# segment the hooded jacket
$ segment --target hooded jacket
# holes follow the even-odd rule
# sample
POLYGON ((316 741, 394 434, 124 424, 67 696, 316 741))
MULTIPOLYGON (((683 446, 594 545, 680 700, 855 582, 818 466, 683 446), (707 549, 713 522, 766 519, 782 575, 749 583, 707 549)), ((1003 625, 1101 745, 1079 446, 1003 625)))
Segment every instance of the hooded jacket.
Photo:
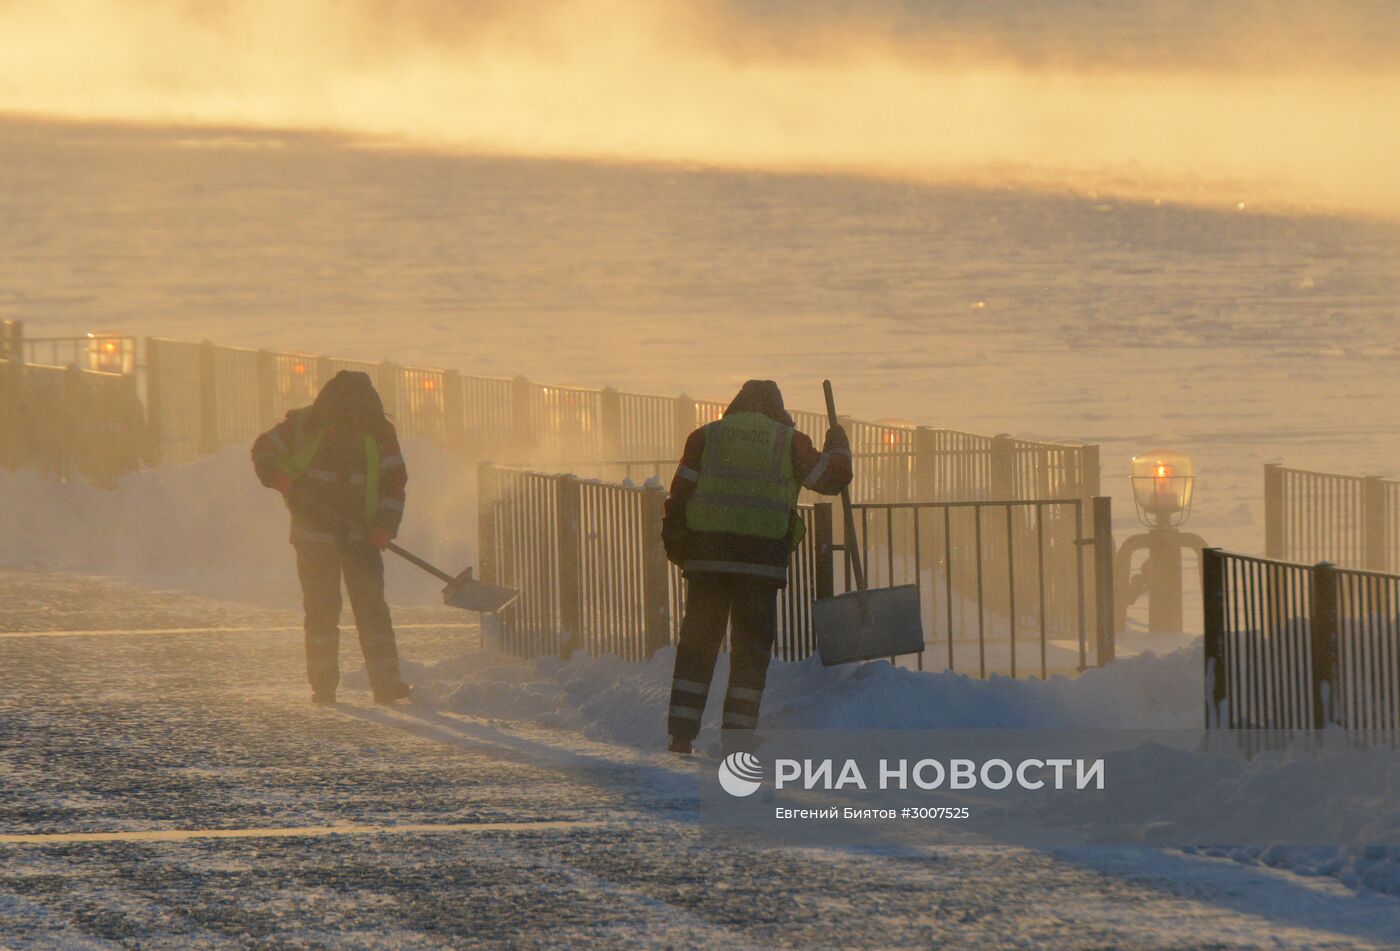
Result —
POLYGON ((293 410, 275 427, 259 436, 251 449, 255 472, 262 483, 271 487, 278 473, 303 467, 287 464, 315 443, 311 457, 297 459, 305 464, 286 499, 292 515, 291 537, 292 543, 361 542, 373 528, 383 528, 395 537, 402 518, 406 494, 407 473, 396 432, 368 375, 357 371, 340 371, 324 386, 311 406, 293 410))
MULTIPOLYGON (((684 568, 687 577, 697 574, 735 574, 768 579, 778 587, 785 586, 790 553, 788 538, 765 538, 731 532, 693 530, 687 520, 687 505, 694 495, 704 463, 708 425, 697 429, 689 435, 666 502, 663 532, 669 558, 684 568)), ((852 480, 851 458, 844 431, 838 428, 829 432, 822 452, 815 449, 808 435, 792 430, 790 444, 791 477, 797 485, 822 494, 836 495, 852 480)), ((772 380, 749 380, 726 408, 724 416, 757 412, 783 427, 793 428, 794 422, 784 406, 781 391, 772 380)))

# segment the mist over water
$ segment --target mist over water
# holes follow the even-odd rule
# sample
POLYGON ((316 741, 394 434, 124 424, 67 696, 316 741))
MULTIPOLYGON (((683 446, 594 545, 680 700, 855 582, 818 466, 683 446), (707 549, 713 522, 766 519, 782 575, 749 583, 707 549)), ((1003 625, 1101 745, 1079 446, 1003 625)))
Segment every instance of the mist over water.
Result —
POLYGON ((190 0, 0 0, 0 110, 43 116, 340 130, 455 150, 536 156, 686 162, 779 170, 824 170, 932 181, 1074 189, 1215 205, 1400 214, 1400 124, 1393 118, 1400 91, 1400 10, 1388 4, 1140 2, 988 3, 691 2, 494 0, 466 5, 440 0, 194 2, 190 0))

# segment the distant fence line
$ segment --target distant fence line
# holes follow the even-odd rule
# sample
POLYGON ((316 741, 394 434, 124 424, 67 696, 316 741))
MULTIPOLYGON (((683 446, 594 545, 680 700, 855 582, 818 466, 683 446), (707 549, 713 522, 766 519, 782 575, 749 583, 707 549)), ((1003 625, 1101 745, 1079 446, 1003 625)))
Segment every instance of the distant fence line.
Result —
POLYGON ((0 466, 11 469, 30 465, 51 478, 66 479, 81 476, 100 486, 111 486, 124 474, 143 464, 146 426, 134 375, 121 372, 122 360, 132 342, 127 337, 82 338, 80 342, 23 339, 18 321, 0 321, 0 466), (54 363, 36 362, 35 351, 54 363))
MULTIPOLYGON (((123 376, 128 390, 144 396, 145 433, 127 440, 140 452, 107 468, 187 463, 229 444, 247 444, 291 409, 311 403, 321 386, 340 369, 370 373, 403 437, 422 436, 471 459, 534 463, 544 459, 570 468, 591 465, 635 468, 677 459, 690 431, 722 415, 726 401, 632 393, 609 388, 560 387, 532 381, 471 376, 451 370, 407 367, 389 361, 373 362, 146 337, 140 354, 133 338, 112 336, 21 340, 18 323, 7 324, 11 349, 32 364, 41 343, 52 360, 93 371, 123 376), (119 347, 97 369, 93 366, 95 342, 119 347)), ((1077 498, 1086 502, 1100 492, 1099 447, 842 419, 852 442, 856 497, 880 501, 1077 498)), ((797 426, 820 443, 827 427, 825 414, 795 411, 797 426)), ((30 461, 15 453, 12 466, 30 461)))
POLYGON ((1400 572, 1400 480, 1311 471, 1271 464, 1264 466, 1265 526, 1265 554, 1270 558, 1308 563, 1327 561, 1354 568, 1376 571, 1400 572))
MULTIPOLYGON (((375 363, 148 338, 146 342, 147 404, 153 440, 160 462, 186 462, 231 443, 246 443, 293 407, 309 404, 322 384, 341 368, 370 373, 403 436, 423 436, 475 460, 557 461, 571 466, 591 461, 677 459, 690 431, 723 415, 726 402, 542 384, 522 377, 503 379, 468 376, 454 371, 406 367, 390 362, 375 363)), ((988 436, 922 427, 912 428, 846 419, 854 457, 857 491, 865 498, 881 500, 1092 497, 1100 491, 1098 447, 988 436)), ((793 414, 798 428, 820 442, 827 428, 825 414, 798 411, 793 414)))
POLYGON ((1207 727, 1226 729, 1312 730, 1341 726, 1363 741, 1400 742, 1400 575, 1338 567, 1326 562, 1313 565, 1250 556, 1209 548, 1203 552, 1204 637, 1207 727))
MULTIPOLYGON (((1096 602, 1112 592, 1111 500, 1093 500, 1095 534, 1081 539, 1089 514, 1079 499, 1055 499, 857 503, 857 536, 874 586, 911 583, 919 587, 930 664, 975 674, 1045 675, 1107 663, 1115 653, 1111 603, 1096 602)), ((483 463, 478 474, 479 564, 482 578, 522 590, 521 599, 502 618, 500 649, 518 656, 567 655, 576 649, 641 661, 676 639, 683 613, 684 583, 679 570, 667 561, 659 539, 665 492, 658 480, 641 487, 483 463)), ((799 505, 807 533, 790 560, 790 582, 779 598, 779 629, 774 654, 786 660, 800 660, 815 651, 811 601, 851 589, 847 566, 838 571, 837 534, 830 502, 799 505)))

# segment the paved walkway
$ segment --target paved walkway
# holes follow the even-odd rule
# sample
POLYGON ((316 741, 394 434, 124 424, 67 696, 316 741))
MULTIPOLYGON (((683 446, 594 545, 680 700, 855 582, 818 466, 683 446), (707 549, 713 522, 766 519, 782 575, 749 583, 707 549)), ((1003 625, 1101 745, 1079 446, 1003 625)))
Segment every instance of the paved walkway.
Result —
MULTIPOLYGON (((574 943, 753 946, 920 945, 1063 947, 1388 946, 1400 933, 1400 901, 1229 862, 1138 849, 1048 853, 1008 849, 928 849, 904 853, 769 849, 715 841, 695 824, 693 769, 669 756, 596 744, 526 725, 478 720, 414 706, 378 709, 352 674, 335 709, 310 706, 301 673, 300 639, 283 616, 146 592, 120 612, 100 602, 53 617, 56 637, 13 623, 44 612, 15 606, 15 597, 58 597, 73 580, 1 575, 0 659, 0 945, 83 946, 456 947, 477 942, 540 946, 574 943), (112 633, 127 627, 163 633, 112 633)), ((403 651, 423 661, 471 647, 471 634, 437 612, 406 613, 403 651)), ((347 671, 360 667, 352 634, 341 659, 347 671)))

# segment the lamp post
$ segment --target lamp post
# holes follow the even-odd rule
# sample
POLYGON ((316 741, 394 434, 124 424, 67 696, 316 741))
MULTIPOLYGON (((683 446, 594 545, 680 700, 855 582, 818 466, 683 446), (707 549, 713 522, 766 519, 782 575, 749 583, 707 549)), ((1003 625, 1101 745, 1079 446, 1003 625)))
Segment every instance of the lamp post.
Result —
POLYGON ((1118 629, 1122 629, 1128 607, 1144 593, 1148 595, 1148 628, 1150 633, 1182 632, 1182 549, 1190 547, 1198 556, 1206 544, 1200 536, 1178 530, 1189 518, 1193 499, 1195 475, 1193 462, 1186 454, 1173 450, 1159 450, 1132 457, 1131 478, 1137 517, 1149 530, 1126 540, 1118 552, 1115 576, 1120 589, 1116 598, 1118 629), (1131 573, 1133 556, 1142 549, 1148 554, 1138 575, 1131 573))

